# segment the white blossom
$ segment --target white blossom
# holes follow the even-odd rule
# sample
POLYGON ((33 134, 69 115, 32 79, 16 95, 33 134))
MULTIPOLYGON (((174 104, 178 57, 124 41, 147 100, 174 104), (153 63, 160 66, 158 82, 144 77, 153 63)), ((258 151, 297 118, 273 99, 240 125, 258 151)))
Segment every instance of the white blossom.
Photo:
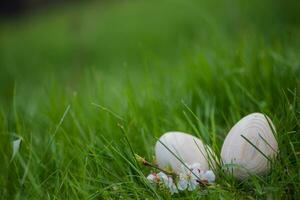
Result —
POLYGON ((203 180, 209 181, 207 182, 210 183, 210 184, 214 182, 215 180, 215 175, 213 171, 212 170, 208 170, 204 172, 200 175, 200 179, 203 180))
POLYGON ((204 181, 204 180, 211 184, 215 181, 215 174, 210 170, 204 170, 201 168, 201 164, 197 163, 195 163, 191 165, 182 165, 182 173, 179 174, 179 180, 177 184, 178 189, 180 190, 184 190, 188 189, 190 191, 195 190, 199 184, 198 180, 199 181, 204 181))
POLYGON ((206 181, 210 184, 214 183, 216 177, 215 176, 214 172, 211 170, 206 170, 202 169, 201 164, 197 163, 195 163, 191 165, 182 165, 181 173, 179 175, 179 179, 177 183, 175 184, 173 179, 172 177, 167 175, 163 172, 156 173, 152 173, 147 176, 147 179, 151 182, 157 184, 162 184, 172 193, 170 194, 178 193, 178 189, 182 191, 188 189, 186 190, 192 191, 196 189, 199 185, 200 180, 201 181, 206 181))
POLYGON ((150 182, 156 182, 157 180, 157 174, 156 173, 152 173, 148 175, 147 178, 150 182))
POLYGON ((160 173, 153 173, 147 176, 147 179, 152 182, 155 183, 162 183, 166 188, 170 190, 171 194, 178 193, 178 190, 172 178, 173 177, 168 176, 164 173, 162 172, 158 172, 160 173))
POLYGON ((160 179, 161 182, 170 190, 171 194, 178 193, 178 191, 176 185, 175 185, 173 180, 172 177, 168 176, 164 173, 163 172, 159 172, 157 175, 160 179))
POLYGON ((195 163, 192 165, 183 165, 182 168, 182 173, 179 174, 179 180, 177 186, 179 190, 183 190, 187 189, 190 191, 192 191, 196 189, 198 184, 197 180, 198 180, 201 169, 201 165, 199 163, 195 163))

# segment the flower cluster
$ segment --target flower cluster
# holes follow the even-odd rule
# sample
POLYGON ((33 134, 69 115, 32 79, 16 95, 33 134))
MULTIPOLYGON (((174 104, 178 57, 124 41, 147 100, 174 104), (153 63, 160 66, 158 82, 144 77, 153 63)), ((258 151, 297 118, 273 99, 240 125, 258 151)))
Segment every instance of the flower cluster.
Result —
POLYGON ((210 170, 205 170, 201 169, 201 165, 199 163, 195 163, 192 165, 182 165, 182 169, 180 174, 178 176, 178 180, 174 181, 172 176, 169 176, 163 172, 156 173, 152 173, 146 178, 151 182, 157 184, 162 184, 168 189, 169 189, 172 194, 177 193, 180 191, 187 190, 191 191, 195 190, 200 183, 205 184, 213 184, 215 180, 215 174, 210 170))
POLYGON ((157 184, 162 183, 166 188, 170 190, 171 194, 178 193, 178 190, 173 180, 173 178, 167 175, 163 172, 158 172, 160 173, 152 173, 149 175, 148 175, 147 179, 153 183, 157 184))

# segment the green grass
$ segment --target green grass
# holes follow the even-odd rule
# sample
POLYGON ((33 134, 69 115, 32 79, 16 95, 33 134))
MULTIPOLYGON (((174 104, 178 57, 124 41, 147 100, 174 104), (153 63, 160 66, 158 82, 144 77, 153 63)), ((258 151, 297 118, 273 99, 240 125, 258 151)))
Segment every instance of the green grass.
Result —
POLYGON ((234 0, 221 2, 215 1, 132 1, 107 4, 89 3, 37 12, 18 20, 2 20, 0 30, 0 196, 4 199, 196 199, 202 197, 208 199, 282 199, 295 199, 300 196, 300 95, 300 31, 295 6, 279 1, 252 1, 248 4, 234 0), (138 166, 133 159, 132 151, 152 160, 156 139, 165 132, 175 130, 191 133, 198 136, 219 154, 224 138, 232 126, 243 116, 252 112, 263 112, 272 119, 276 127, 280 152, 269 174, 262 176, 255 176, 242 182, 230 179, 219 170, 215 187, 172 196, 167 192, 154 188, 145 181, 145 177, 150 171, 146 168, 138 166), (12 160, 12 140, 17 137, 22 137, 23 141, 17 155, 12 160))

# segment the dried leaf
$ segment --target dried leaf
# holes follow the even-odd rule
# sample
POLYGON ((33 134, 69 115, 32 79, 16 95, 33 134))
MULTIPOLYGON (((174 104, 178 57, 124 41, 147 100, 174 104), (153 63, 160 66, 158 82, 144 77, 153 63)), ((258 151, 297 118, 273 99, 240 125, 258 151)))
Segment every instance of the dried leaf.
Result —
POLYGON ((11 160, 13 160, 16 155, 19 151, 22 140, 22 138, 19 138, 13 141, 13 151, 11 160))

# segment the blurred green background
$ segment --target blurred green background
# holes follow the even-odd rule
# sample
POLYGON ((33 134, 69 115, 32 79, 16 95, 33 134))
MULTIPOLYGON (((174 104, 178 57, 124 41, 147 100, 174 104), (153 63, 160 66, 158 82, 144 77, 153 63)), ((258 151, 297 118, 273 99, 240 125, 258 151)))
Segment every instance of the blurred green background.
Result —
MULTIPOLYGON (((229 0, 227 1, 156 1, 104 1, 52 3, 51 5, 43 6, 43 1, 34 1, 30 4, 34 9, 29 8, 20 15, 2 19, 0 34, 1 100, 11 102, 13 88, 18 85, 20 92, 28 87, 38 88, 42 84, 48 84, 51 79, 58 79, 65 85, 76 89, 82 76, 82 72, 92 69, 107 71, 128 71, 130 67, 139 70, 158 58, 160 62, 167 62, 170 68, 186 59, 187 55, 192 57, 200 53, 207 54, 216 48, 224 52, 221 56, 231 56, 238 53, 237 47, 244 44, 239 40, 259 45, 263 42, 268 44, 275 48, 280 48, 281 42, 286 45, 282 38, 292 43, 296 48, 299 43, 298 31, 299 25, 298 3, 294 1, 253 1, 249 3, 241 1, 229 0), (38 2, 40 7, 34 7, 38 2)), ((234 67, 239 67, 240 63, 236 63, 234 67)), ((260 52, 248 52, 256 54, 260 52)), ((223 60, 219 56, 218 60, 223 60)))

